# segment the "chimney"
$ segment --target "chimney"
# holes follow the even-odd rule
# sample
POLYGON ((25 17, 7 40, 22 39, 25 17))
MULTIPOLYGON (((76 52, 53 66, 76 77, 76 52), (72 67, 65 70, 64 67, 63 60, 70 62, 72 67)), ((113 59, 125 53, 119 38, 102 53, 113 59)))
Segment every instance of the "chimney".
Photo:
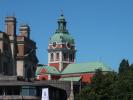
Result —
POLYGON ((26 36, 24 37, 30 38, 30 27, 26 24, 22 25, 20 27, 20 32, 21 36, 26 36))
POLYGON ((7 18, 6 16, 5 22, 6 26, 5 24, 5 31, 8 35, 15 36, 16 36, 16 18, 12 16, 8 16, 7 18))

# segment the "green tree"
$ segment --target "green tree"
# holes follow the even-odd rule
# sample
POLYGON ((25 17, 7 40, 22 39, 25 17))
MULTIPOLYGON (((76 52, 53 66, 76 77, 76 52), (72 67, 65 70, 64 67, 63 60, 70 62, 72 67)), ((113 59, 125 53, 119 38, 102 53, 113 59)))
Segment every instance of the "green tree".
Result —
POLYGON ((105 73, 100 70, 101 69, 96 70, 96 72, 93 78, 92 79, 91 83, 87 85, 82 89, 81 93, 77 95, 78 99, 74 99, 77 100, 133 100, 133 64, 129 65, 128 60, 123 59, 120 64, 119 67, 119 71, 118 73, 114 72, 109 72, 105 73))
POLYGON ((91 83, 87 85, 87 86, 82 89, 81 93, 77 96, 75 97, 79 98, 81 99, 75 99, 78 100, 108 100, 108 99, 112 93, 112 91, 113 87, 111 86, 117 79, 117 74, 114 72, 104 73, 99 69, 97 70, 96 71, 96 72, 93 78, 92 79, 91 83))
POLYGON ((122 74, 127 72, 130 68, 129 65, 128 60, 123 59, 120 64, 119 69, 119 73, 121 74, 122 72, 122 74))

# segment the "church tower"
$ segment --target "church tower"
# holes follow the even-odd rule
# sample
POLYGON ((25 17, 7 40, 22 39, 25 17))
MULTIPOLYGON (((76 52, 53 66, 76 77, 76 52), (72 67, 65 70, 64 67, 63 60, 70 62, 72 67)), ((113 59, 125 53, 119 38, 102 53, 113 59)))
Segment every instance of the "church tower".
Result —
POLYGON ((75 61, 75 56, 76 52, 75 48, 75 44, 74 40, 69 33, 66 27, 66 23, 67 23, 63 14, 61 14, 60 18, 58 20, 58 27, 56 31, 52 36, 49 41, 48 48, 48 64, 49 66, 53 66, 60 71, 63 71, 65 67, 67 67, 68 64, 76 62, 75 61))

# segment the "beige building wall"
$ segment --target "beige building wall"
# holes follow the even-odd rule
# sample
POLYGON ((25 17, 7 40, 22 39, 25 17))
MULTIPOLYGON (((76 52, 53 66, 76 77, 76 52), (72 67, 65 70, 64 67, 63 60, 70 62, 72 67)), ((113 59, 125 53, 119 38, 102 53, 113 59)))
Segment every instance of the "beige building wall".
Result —
POLYGON ((24 61, 18 60, 17 63, 17 76, 24 76, 24 70, 25 70, 23 66, 24 66, 24 61))

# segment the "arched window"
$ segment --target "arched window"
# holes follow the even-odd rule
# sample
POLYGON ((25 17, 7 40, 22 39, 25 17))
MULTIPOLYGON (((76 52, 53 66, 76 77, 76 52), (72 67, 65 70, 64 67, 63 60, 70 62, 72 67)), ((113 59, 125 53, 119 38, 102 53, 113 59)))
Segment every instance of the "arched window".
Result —
POLYGON ((67 52, 63 54, 63 57, 64 61, 68 61, 68 52, 67 52))
POLYGON ((73 61, 73 55, 71 54, 69 54, 69 61, 73 61))
POLYGON ((70 52, 69 57, 69 61, 72 61, 73 62, 75 58, 75 54, 73 53, 71 54, 70 52))
POLYGON ((73 53, 73 58, 72 58, 74 62, 75 58, 75 53, 73 53))
POLYGON ((44 78, 43 76, 42 80, 46 80, 45 76, 44 78))
POLYGON ((58 62, 59 58, 59 53, 56 53, 56 59, 58 62))
POLYGON ((51 61, 55 60, 54 59, 54 55, 55 54, 51 53, 51 61))
POLYGON ((66 53, 63 53, 63 60, 66 61, 66 53))

